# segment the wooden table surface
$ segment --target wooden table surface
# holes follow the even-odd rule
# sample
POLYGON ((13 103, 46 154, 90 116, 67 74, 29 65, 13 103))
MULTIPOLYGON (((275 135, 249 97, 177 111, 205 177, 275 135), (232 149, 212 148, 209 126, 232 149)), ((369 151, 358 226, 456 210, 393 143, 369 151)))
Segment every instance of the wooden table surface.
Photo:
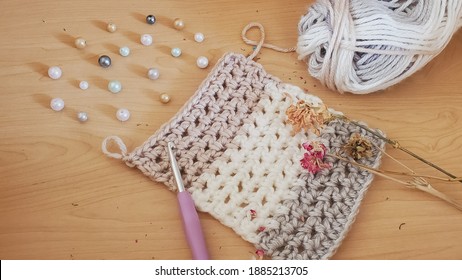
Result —
MULTIPOLYGON (((109 135, 119 135, 131 150, 138 146, 174 115, 195 91, 214 63, 226 52, 250 53, 252 49, 241 41, 240 32, 248 22, 257 21, 265 25, 268 42, 287 47, 296 45, 298 22, 311 1, 106 1, 1 0, 0 5, 0 240, 0 259, 187 259, 191 257, 182 229, 175 194, 119 161, 105 157, 101 151, 102 140, 109 135), (106 89, 107 81, 114 78, 122 80, 124 90, 116 96, 106 89), (115 110, 120 107, 128 107, 133 116, 123 124, 115 119, 115 110), (50 99, 61 96, 67 104, 62 112, 54 112, 49 107, 50 99), (47 68, 58 64, 63 70, 62 78, 54 81, 47 76, 47 68), (100 54, 109 54, 114 64, 108 69, 103 69, 96 63, 100 54), (210 60, 210 68, 202 70, 195 66, 195 57, 205 54, 210 60), (154 34, 154 45, 146 47, 139 44, 139 36, 144 33, 154 34), (155 82, 145 77, 148 67, 159 67, 161 78, 155 82), (76 49, 72 43, 77 36, 83 36, 89 44, 84 50, 76 49), (187 23, 183 31, 173 30, 172 22, 177 16, 187 23), (77 111, 88 111, 90 121, 80 124, 75 117, 77 111), (126 59, 117 54, 121 45, 128 45, 133 52, 126 59), (183 49, 183 55, 175 60, 168 52, 174 45, 183 49), (152 12, 159 21, 153 26, 146 24, 143 18, 152 12), (201 45, 193 41, 194 32, 203 32, 207 38, 201 45), (158 98, 160 93, 168 93, 173 101, 163 105, 158 98), (113 34, 105 30, 108 21, 116 23, 119 29, 113 34), (91 87, 86 91, 79 90, 79 80, 88 80, 91 87)), ((331 92, 308 74, 305 63, 298 61, 295 53, 285 54, 263 49, 256 59, 272 74, 322 98, 326 104, 383 131, 406 147, 458 176, 462 175, 462 33, 458 32, 442 53, 420 71, 403 82, 382 92, 361 96, 331 92)), ((431 196, 405 187, 386 179, 376 178, 366 195, 355 223, 333 259, 462 259, 462 212, 431 196)), ((255 248, 206 213, 200 215, 212 259, 251 259, 255 248)), ((434 170, 389 147, 390 153, 420 173, 438 175, 434 170)), ((462 204, 462 184, 436 182, 434 186, 462 204)), ((392 160, 384 158, 383 169, 397 169, 392 160)), ((253 31, 249 36, 258 37, 253 31)))

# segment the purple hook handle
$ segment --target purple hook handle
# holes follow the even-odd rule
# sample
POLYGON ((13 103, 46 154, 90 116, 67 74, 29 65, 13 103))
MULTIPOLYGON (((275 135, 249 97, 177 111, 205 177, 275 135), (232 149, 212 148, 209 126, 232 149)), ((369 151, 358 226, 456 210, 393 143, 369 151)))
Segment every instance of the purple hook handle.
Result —
POLYGON ((190 193, 186 189, 185 191, 179 192, 177 196, 182 217, 184 230, 186 235, 187 241, 191 249, 194 260, 208 260, 209 257, 205 241, 200 222, 198 214, 196 210, 195 205, 190 193))

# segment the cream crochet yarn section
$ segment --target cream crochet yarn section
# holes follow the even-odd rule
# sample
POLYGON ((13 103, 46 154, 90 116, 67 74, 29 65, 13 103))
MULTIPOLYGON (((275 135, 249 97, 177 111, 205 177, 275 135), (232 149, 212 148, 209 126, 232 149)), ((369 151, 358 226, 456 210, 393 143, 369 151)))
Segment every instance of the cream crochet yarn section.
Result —
MULTIPOLYGON (((214 171, 204 173, 198 180, 198 187, 191 188, 193 198, 202 211, 208 212, 219 219, 222 223, 232 228, 249 242, 258 243, 259 227, 264 226, 266 230, 277 229, 280 225, 273 217, 289 213, 289 208, 283 205, 283 201, 296 198, 299 194, 291 191, 294 182, 302 171, 300 163, 300 158, 303 153, 302 144, 308 140, 304 134, 291 135, 291 129, 285 122, 286 118, 285 112, 295 99, 294 91, 288 91, 290 87, 286 85, 282 86, 283 90, 277 88, 276 84, 270 83, 265 87, 265 91, 269 93, 267 98, 262 98, 244 124, 240 133, 231 142, 231 147, 226 150, 223 155, 210 165, 209 170, 214 171), (249 218, 252 209, 259 213, 253 218, 249 218)), ((321 103, 318 98, 307 94, 305 99, 314 104, 321 103)))
POLYGON ((400 82, 420 69, 441 52, 448 43, 453 35, 462 24, 462 0, 341 0, 318 0, 309 9, 307 14, 302 17, 299 23, 299 35, 297 47, 299 59, 307 61, 309 73, 331 89, 341 92, 349 92, 359 94, 365 94, 384 89, 400 82))

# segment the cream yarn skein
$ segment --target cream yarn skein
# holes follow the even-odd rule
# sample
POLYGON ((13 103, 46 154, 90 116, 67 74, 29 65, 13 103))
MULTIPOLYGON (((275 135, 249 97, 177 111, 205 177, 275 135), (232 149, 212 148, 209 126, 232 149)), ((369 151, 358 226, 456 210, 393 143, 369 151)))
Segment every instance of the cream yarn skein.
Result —
POLYGON ((458 28, 462 26, 462 0, 317 0, 299 22, 299 36, 296 50, 300 60, 306 60, 309 73, 331 89, 341 92, 349 92, 359 94, 365 94, 384 89, 398 83, 413 74, 424 66, 442 51, 458 28))

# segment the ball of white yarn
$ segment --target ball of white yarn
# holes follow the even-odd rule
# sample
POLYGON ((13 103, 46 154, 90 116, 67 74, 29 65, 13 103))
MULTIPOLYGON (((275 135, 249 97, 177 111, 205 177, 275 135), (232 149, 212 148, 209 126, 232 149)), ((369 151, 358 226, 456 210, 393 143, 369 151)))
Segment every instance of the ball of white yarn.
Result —
POLYGON ((384 89, 401 81, 420 69, 443 50, 450 40, 452 36, 462 24, 462 0, 317 0, 309 9, 307 14, 302 17, 299 23, 299 35, 297 47, 297 52, 300 60, 306 60, 309 73, 331 89, 341 92, 350 92, 360 94, 364 94, 384 89))

